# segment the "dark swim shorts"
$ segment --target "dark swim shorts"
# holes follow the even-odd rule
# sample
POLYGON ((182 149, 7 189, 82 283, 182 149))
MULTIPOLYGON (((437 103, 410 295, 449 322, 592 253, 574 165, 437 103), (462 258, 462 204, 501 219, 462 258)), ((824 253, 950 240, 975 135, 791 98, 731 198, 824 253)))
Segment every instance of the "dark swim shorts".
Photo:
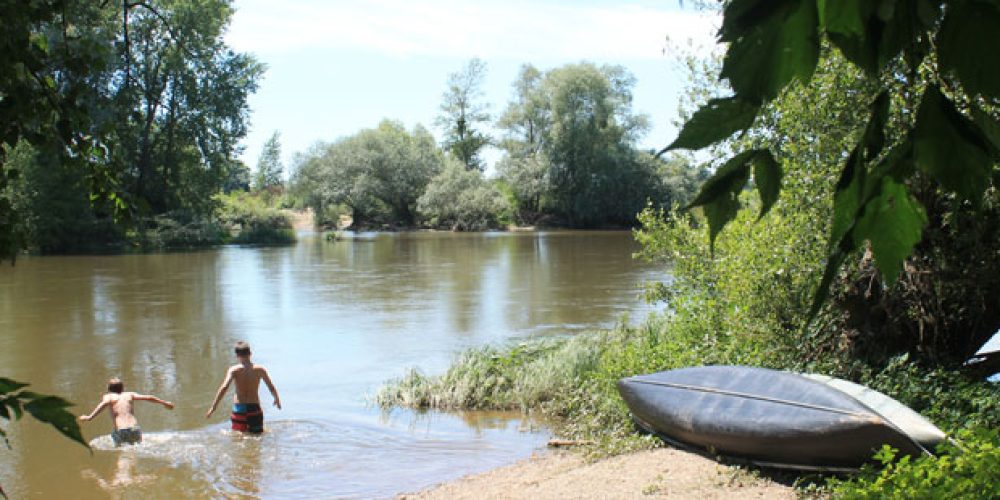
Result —
POLYGON ((116 429, 112 432, 111 436, 117 448, 123 444, 139 444, 142 440, 141 428, 138 425, 133 427, 116 429))
POLYGON ((233 407, 231 418, 232 429, 241 432, 260 433, 264 432, 263 419, 264 421, 263 412, 259 404, 253 403, 236 403, 233 407))

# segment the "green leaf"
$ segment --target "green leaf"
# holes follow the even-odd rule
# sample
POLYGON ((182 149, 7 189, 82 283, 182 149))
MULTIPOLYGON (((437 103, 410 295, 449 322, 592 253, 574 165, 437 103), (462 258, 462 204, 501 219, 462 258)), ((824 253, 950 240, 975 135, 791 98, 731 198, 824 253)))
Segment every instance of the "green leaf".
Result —
POLYGON ((710 246, 714 252, 714 242, 717 235, 728 222, 734 219, 740 207, 739 194, 746 185, 749 179, 751 161, 759 154, 760 150, 744 151, 732 158, 717 170, 715 174, 704 183, 698 195, 688 208, 695 206, 702 206, 709 223, 710 237, 710 246))
POLYGON ((877 74, 878 55, 877 38, 868 36, 868 27, 875 13, 876 3, 869 0, 832 0, 825 2, 823 16, 825 29, 828 37, 847 59, 857 65, 871 75, 877 74))
POLYGON ((938 54, 940 69, 945 72, 953 71, 966 91, 971 94, 981 94, 988 97, 1000 97, 1000 66, 991 59, 1000 45, 1000 8, 994 3, 971 1, 949 3, 946 13, 936 40, 939 49, 938 54))
POLYGON ((759 150, 750 150, 738 154, 721 166, 703 185, 695 199, 689 204, 688 208, 707 204, 720 197, 725 193, 741 190, 749 178, 749 163, 759 150))
POLYGON ((666 151, 679 148, 688 149, 700 149, 728 137, 734 133, 749 127, 756 116, 759 106, 751 104, 734 97, 712 99, 698 110, 685 124, 678 137, 667 147, 666 151))
POLYGON ((855 146, 847 161, 835 187, 833 209, 833 215, 831 227, 831 235, 828 243, 831 248, 840 244, 853 228, 862 203, 864 192, 866 169, 861 161, 860 144, 855 146))
POLYGON ((12 393, 20 389, 28 386, 28 384, 19 382, 6 378, 0 377, 0 394, 7 394, 12 393))
POLYGON ((795 78, 804 83, 809 81, 816 67, 819 53, 818 15, 815 0, 736 0, 726 8, 719 40, 732 42, 724 59, 720 77, 728 79, 738 98, 753 103, 762 103, 776 97, 780 91, 795 78))
POLYGON ((753 162, 754 166, 754 179, 762 204, 758 220, 764 217, 777 200, 781 189, 782 169, 769 150, 762 150, 754 158, 753 162))
POLYGON ((75 416, 64 409, 73 405, 69 402, 57 396, 49 396, 32 393, 22 393, 33 399, 24 406, 26 411, 38 420, 49 424, 62 434, 88 448, 89 446, 83 437, 75 416))
POLYGON ((977 107, 973 107, 972 112, 972 117, 974 122, 979 128, 993 149, 993 157, 1000 156, 1000 124, 991 116, 977 107))
POLYGON ((828 255, 827 261, 821 281, 813 298, 812 304, 810 308, 809 317, 811 319, 815 317, 829 296, 829 289, 841 267, 845 259, 847 254, 840 249, 839 246, 828 255))
POLYGON ((896 279, 904 261, 911 253, 914 245, 922 239, 923 228, 927 223, 927 217, 922 206, 912 197, 904 184, 897 182, 889 176, 881 179, 880 192, 865 204, 862 215, 858 220, 853 234, 855 245, 860 246, 864 239, 870 241, 877 264, 886 281, 891 283, 896 279))
POLYGON ((917 167, 930 174, 944 187, 970 200, 978 200, 989 184, 992 165, 992 161, 987 140, 973 122, 958 112, 952 102, 942 95, 937 86, 931 86, 925 91, 917 116, 917 121, 914 131, 914 155, 917 167))

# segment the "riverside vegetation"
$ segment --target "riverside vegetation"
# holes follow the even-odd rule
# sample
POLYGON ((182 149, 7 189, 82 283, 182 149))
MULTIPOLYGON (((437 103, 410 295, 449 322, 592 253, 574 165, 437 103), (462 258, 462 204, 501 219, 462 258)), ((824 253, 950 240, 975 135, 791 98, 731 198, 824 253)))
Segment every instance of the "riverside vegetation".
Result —
POLYGON ((898 458, 892 448, 874 454, 881 467, 866 467, 857 475, 802 483, 802 493, 841 498, 976 498, 1000 496, 997 468, 1000 463, 1000 387, 984 378, 997 370, 996 360, 966 365, 966 360, 1000 327, 1000 291, 995 277, 1000 269, 1000 194, 998 190, 998 81, 993 73, 973 73, 954 57, 955 43, 971 54, 997 41, 968 40, 953 29, 956 16, 995 26, 1000 14, 993 4, 973 2, 926 2, 924 16, 908 17, 904 9, 876 14, 863 3, 826 3, 825 17, 817 17, 813 2, 768 3, 769 8, 753 9, 754 0, 727 2, 723 32, 733 42, 725 59, 694 64, 691 95, 716 99, 692 115, 680 137, 708 146, 716 171, 694 203, 703 207, 693 210, 649 208, 640 215, 640 257, 657 260, 672 269, 673 281, 648 286, 648 300, 666 301, 667 311, 632 324, 625 318, 612 330, 511 346, 495 346, 464 352, 443 375, 426 375, 415 369, 383 386, 374 398, 378 405, 460 409, 515 409, 551 417, 558 435, 597 443, 591 452, 607 455, 662 444, 636 432, 614 385, 621 377, 700 364, 739 364, 827 374, 859 382, 894 397, 929 418, 956 439, 932 457, 898 458), (960 168, 985 169, 986 175, 958 169, 952 178, 935 169, 940 135, 926 136, 926 128, 962 127, 962 139, 981 149, 960 168), (939 84, 962 109, 947 112, 949 123, 938 123, 939 84), (713 77, 721 71, 737 85, 737 97, 720 103, 725 90, 713 77), (755 84, 767 90, 741 114, 740 94, 755 84), (864 171, 884 179, 853 193, 845 184, 863 183, 864 171), (976 187, 957 191, 954 182, 965 175, 976 187), (919 153, 915 161, 894 156, 911 148, 919 153), (881 36, 885 23, 894 26, 878 44, 864 38, 881 36), (734 151, 754 151, 753 155, 726 159, 734 151), (884 144, 899 146, 894 153, 879 153, 884 144), (768 50, 739 53, 747 44, 768 50), (901 162, 887 173, 885 161, 901 162), (857 205, 847 198, 864 192, 857 205), (800 44, 818 44, 802 53, 800 44), (861 147, 871 156, 858 160, 861 147))

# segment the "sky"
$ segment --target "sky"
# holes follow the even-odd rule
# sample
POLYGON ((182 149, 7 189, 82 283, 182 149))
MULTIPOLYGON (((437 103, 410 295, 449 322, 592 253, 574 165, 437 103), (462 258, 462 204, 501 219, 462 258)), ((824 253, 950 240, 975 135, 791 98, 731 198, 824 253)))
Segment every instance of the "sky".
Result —
MULTIPOLYGON (((254 169, 265 141, 278 131, 287 173, 296 153, 302 153, 319 141, 329 142, 375 126, 384 118, 400 121, 409 129, 420 123, 441 138, 434 125, 449 74, 459 71, 475 56, 485 61, 488 70, 482 89, 493 116, 501 114, 512 96, 512 85, 522 64, 530 63, 542 71, 581 61, 624 66, 635 78, 633 110, 650 116, 652 129, 640 142, 642 148, 662 148, 676 136, 677 105, 684 78, 676 60, 677 46, 690 44, 703 52, 713 47, 719 19, 676 1, 601 1, 443 0, 439 1, 235 0, 236 11, 225 39, 235 51, 252 53, 268 67, 257 92, 250 97, 251 125, 241 158, 254 169)), ((484 155, 490 163, 500 154, 494 150, 484 155)))

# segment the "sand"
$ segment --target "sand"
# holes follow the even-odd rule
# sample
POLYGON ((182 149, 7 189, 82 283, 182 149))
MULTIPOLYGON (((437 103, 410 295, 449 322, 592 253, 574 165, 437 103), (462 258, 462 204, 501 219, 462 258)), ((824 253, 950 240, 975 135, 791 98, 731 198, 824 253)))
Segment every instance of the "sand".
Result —
POLYGON ((793 488, 756 476, 741 469, 731 468, 698 455, 670 448, 665 448, 618 456, 590 463, 578 454, 568 451, 544 451, 515 464, 436 486, 424 491, 399 495, 398 499, 524 499, 619 499, 661 497, 711 499, 794 499, 796 495, 793 488))

